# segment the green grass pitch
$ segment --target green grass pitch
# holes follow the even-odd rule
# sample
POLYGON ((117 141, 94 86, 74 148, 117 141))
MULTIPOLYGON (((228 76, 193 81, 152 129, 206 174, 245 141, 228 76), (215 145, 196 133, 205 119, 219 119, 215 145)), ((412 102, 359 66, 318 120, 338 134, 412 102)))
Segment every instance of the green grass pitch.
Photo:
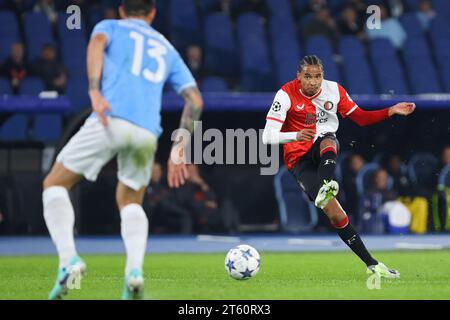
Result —
MULTIPOLYGON (((234 280, 227 275, 224 266, 224 254, 155 254, 147 255, 145 261, 146 299, 180 299, 184 300, 207 299, 264 299, 268 300, 279 299, 450 299, 450 255, 449 251, 375 252, 374 256, 388 265, 398 269, 401 273, 401 280, 382 280, 380 290, 369 290, 366 285, 368 276, 365 272, 365 266, 350 252, 304 253, 283 253, 261 252, 261 270, 253 279, 242 281, 234 280)), ((54 282, 56 274, 56 257, 41 256, 31 257, 0 257, 0 299, 45 299, 54 282)), ((81 290, 71 290, 66 299, 119 299, 123 286, 124 255, 87 255, 83 256, 88 266, 88 273, 81 283, 81 290)))

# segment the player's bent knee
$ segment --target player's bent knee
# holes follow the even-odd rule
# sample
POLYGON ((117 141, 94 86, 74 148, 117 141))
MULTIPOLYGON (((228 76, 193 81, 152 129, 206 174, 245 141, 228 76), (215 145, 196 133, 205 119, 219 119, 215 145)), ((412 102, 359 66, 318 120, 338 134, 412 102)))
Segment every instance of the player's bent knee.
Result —
POLYGON ((116 196, 117 205, 120 211, 121 210, 128 205, 135 204, 142 205, 145 192, 146 188, 144 187, 138 190, 135 190, 127 186, 121 182, 119 182, 117 187, 116 196))
POLYGON ((327 138, 326 138, 320 142, 320 153, 323 154, 325 150, 328 151, 332 151, 335 153, 337 153, 337 145, 335 140, 327 138))

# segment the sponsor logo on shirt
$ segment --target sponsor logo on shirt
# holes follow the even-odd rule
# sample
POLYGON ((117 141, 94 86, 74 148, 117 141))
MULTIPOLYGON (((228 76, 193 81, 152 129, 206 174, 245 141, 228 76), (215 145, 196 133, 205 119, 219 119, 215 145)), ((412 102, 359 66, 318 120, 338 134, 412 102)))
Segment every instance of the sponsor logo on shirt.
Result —
POLYGON ((304 107, 304 104, 300 105, 298 105, 296 106, 296 110, 300 111, 304 109, 305 105, 304 107))
POLYGON ((317 112, 316 119, 317 119, 316 122, 319 123, 326 123, 328 120, 327 113, 324 111, 319 111, 321 112, 317 112))

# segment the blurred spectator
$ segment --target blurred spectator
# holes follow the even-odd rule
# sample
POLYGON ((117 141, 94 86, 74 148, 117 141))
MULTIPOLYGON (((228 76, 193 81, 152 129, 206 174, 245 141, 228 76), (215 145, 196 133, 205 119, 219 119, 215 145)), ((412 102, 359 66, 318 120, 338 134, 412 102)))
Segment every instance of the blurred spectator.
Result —
POLYGON ((24 56, 24 46, 22 42, 17 42, 12 45, 11 50, 10 56, 1 67, 1 73, 5 75, 9 78, 14 94, 18 94, 19 92, 20 82, 27 76, 29 72, 28 67, 25 61, 24 56))
POLYGON ((366 37, 363 25, 358 18, 358 14, 356 10, 351 6, 346 6, 341 13, 341 18, 338 24, 339 32, 345 36, 350 35, 357 36, 360 40, 364 40, 366 37))
POLYGON ((321 35, 326 37, 333 41, 334 41, 337 35, 337 28, 336 23, 332 17, 330 11, 327 7, 322 7, 315 15, 313 20, 305 25, 303 32, 305 38, 315 35, 321 35))
POLYGON ((297 8, 298 12, 299 17, 306 15, 313 14, 315 14, 328 5, 327 0, 308 0, 306 5, 303 5, 303 7, 297 8))
POLYGON ((406 40, 407 35, 399 21, 395 18, 389 17, 386 7, 384 5, 380 5, 381 25, 381 29, 370 29, 366 26, 366 32, 369 39, 384 38, 389 39, 395 48, 400 49, 403 45, 406 40))
POLYGON ((47 15, 48 18, 51 23, 54 24, 57 22, 58 14, 55 7, 54 0, 38 0, 33 9, 34 12, 41 12, 47 15))
POLYGON ((8 9, 14 11, 14 12, 20 20, 20 17, 21 19, 23 13, 30 9, 30 4, 28 3, 24 0, 7 0, 6 7, 8 9))
POLYGON ((188 234, 192 233, 192 222, 191 213, 186 209, 179 205, 173 193, 169 188, 166 182, 163 178, 164 174, 163 169, 160 163, 156 162, 153 165, 151 181, 148 190, 147 188, 148 200, 145 205, 148 205, 148 211, 152 216, 151 224, 152 232, 157 233, 175 233, 188 234))
POLYGON ((389 174, 393 180, 393 189, 397 191, 400 196, 412 196, 413 194, 410 183, 405 164, 399 155, 392 155, 388 161, 388 167, 387 169, 389 174))
POLYGON ((67 77, 67 73, 64 65, 57 60, 56 51, 53 45, 48 44, 43 47, 40 58, 39 58, 32 64, 32 68, 33 74, 40 77, 44 81, 47 90, 55 90, 60 94, 64 94, 66 85, 67 77))
POLYGON ((197 233, 207 233, 222 232, 224 231, 223 220, 216 199, 217 199, 215 193, 205 181, 200 174, 198 165, 194 164, 187 165, 189 176, 186 184, 177 190, 179 203, 185 208, 189 209, 193 218, 194 232, 197 233))
POLYGON ((207 9, 207 13, 218 12, 220 12, 228 16, 233 20, 237 17, 238 12, 237 11, 236 3, 232 0, 222 0, 212 3, 207 9))
POLYGON ((357 188, 356 179, 358 175, 364 164, 364 160, 362 156, 358 154, 353 154, 350 158, 347 165, 344 164, 343 169, 343 188, 345 195, 345 207, 348 211, 354 225, 358 225, 359 221, 360 200, 358 195, 357 188))
POLYGON ((195 79, 200 83, 204 75, 203 60, 203 52, 200 46, 196 45, 190 45, 186 50, 186 62, 195 79))
POLYGON ((443 150, 441 156, 441 162, 443 167, 450 164, 450 146, 446 146, 443 150))
POLYGON ((404 13, 409 10, 409 8, 408 3, 404 0, 384 0, 383 3, 387 10, 389 16, 396 18, 398 18, 404 13))
POLYGON ((346 0, 343 7, 351 7, 355 10, 357 17, 358 24, 364 27, 365 24, 368 16, 367 15, 366 11, 368 6, 365 2, 365 0, 346 0))
POLYGON ((361 222, 361 231, 365 233, 383 233, 386 231, 385 216, 387 213, 384 206, 389 202, 395 201, 397 195, 396 192, 388 187, 389 176, 385 169, 378 169, 373 176, 373 186, 369 188, 368 192, 364 195, 362 211, 363 212, 361 222))
POLYGON ((108 7, 104 9, 104 14, 103 18, 105 19, 109 19, 113 20, 118 19, 118 15, 117 10, 111 7, 108 7))
POLYGON ((419 10, 417 13, 417 15, 421 23, 423 28, 428 31, 431 21, 435 18, 436 14, 436 13, 432 7, 432 2, 429 0, 421 0, 419 4, 419 10))

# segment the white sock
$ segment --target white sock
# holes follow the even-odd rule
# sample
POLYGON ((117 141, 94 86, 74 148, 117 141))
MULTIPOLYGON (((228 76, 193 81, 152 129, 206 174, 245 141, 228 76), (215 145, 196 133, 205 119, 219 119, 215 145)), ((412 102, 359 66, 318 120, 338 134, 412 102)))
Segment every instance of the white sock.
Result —
POLYGON ((67 190, 63 187, 57 186, 53 186, 48 188, 44 191, 42 196, 43 200, 44 214, 45 221, 54 244, 55 244, 59 257, 59 268, 63 267, 67 265, 72 257, 77 254, 75 247, 73 231, 75 218, 74 215, 74 211, 67 190))
POLYGON ((121 209, 121 233, 125 246, 127 255, 127 259, 125 271, 125 275, 128 275, 131 270, 136 269, 142 270, 144 257, 145 256, 148 234, 148 219, 142 207, 137 204, 130 204, 121 209))

